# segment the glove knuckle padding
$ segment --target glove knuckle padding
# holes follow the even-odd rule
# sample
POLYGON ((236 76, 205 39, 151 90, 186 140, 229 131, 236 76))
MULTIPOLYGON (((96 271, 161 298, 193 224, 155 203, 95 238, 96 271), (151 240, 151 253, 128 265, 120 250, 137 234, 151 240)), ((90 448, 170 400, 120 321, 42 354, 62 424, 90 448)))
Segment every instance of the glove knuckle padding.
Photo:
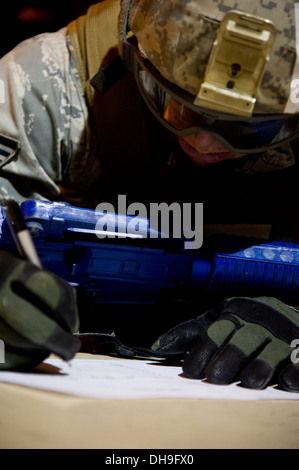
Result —
POLYGON ((79 342, 71 335, 78 326, 78 320, 74 290, 69 284, 53 274, 43 269, 38 269, 30 263, 16 258, 11 258, 5 254, 4 259, 7 265, 4 269, 6 277, 0 276, 0 318, 1 338, 5 344, 5 363, 1 364, 1 368, 14 368, 19 366, 37 364, 52 352, 67 360, 71 358, 79 348, 79 342))
POLYGON ((240 379, 243 386, 251 388, 263 388, 277 379, 280 386, 286 390, 299 391, 299 365, 289 364, 292 350, 291 345, 292 340, 299 338, 299 313, 276 299, 270 298, 234 298, 223 303, 219 318, 209 326, 185 360, 183 368, 186 375, 193 378, 201 378, 205 376, 211 383, 226 384, 240 379))
POLYGON ((207 333, 208 337, 214 342, 217 347, 220 347, 228 337, 230 337, 232 334, 236 329, 235 323, 229 320, 230 319, 223 318, 223 320, 220 316, 220 319, 216 321, 208 328, 207 333))
POLYGON ((299 328, 299 313, 278 300, 273 298, 261 298, 256 298, 258 299, 241 298, 231 299, 223 311, 224 314, 228 308, 230 313, 235 313, 240 318, 246 321, 252 322, 264 327, 275 336, 287 342, 290 344, 294 338, 298 338, 299 328))

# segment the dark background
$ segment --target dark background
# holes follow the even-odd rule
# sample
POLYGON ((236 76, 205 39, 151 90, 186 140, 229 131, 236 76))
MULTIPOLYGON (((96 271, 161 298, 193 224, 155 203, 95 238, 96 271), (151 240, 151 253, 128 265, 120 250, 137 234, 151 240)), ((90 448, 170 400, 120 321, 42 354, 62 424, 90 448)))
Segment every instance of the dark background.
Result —
POLYGON ((5 5, 3 1, 1 8, 2 32, 0 46, 0 58, 23 40, 43 32, 53 32, 65 26, 72 20, 85 13, 90 5, 98 2, 90 0, 74 0, 70 2, 54 0, 50 1, 42 1, 27 0, 19 1, 7 0, 5 5))

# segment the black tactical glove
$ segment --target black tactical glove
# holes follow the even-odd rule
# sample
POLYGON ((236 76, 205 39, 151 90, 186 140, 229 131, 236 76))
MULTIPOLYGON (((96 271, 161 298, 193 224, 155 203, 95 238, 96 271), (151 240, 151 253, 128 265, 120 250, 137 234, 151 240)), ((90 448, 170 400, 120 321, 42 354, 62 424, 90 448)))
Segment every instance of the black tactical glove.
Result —
POLYGON ((299 367, 292 342, 299 338, 299 312, 274 298, 262 297, 260 298, 233 298, 225 301, 196 319, 188 321, 171 329, 158 340, 153 349, 166 354, 188 353, 183 364, 183 372, 187 377, 197 379, 206 378, 210 382, 216 384, 228 384, 239 380, 245 388, 262 389, 269 385, 278 383, 279 387, 287 391, 294 392, 299 392, 299 367))
POLYGON ((33 368, 53 352, 64 360, 70 360, 78 350, 81 342, 71 334, 78 328, 78 319, 75 294, 73 287, 57 276, 45 269, 39 269, 27 261, 22 260, 7 251, 0 251, 0 338, 4 345, 4 362, 0 363, 0 369, 28 370, 33 368))

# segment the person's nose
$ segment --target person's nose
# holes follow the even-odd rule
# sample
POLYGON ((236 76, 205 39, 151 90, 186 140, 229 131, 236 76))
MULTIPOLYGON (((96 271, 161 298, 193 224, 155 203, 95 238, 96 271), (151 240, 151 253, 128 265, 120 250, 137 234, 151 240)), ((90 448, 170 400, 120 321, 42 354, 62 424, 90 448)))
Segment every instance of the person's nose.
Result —
POLYGON ((211 153, 222 152, 226 150, 214 137, 208 134, 202 133, 198 133, 196 134, 192 134, 190 135, 185 137, 185 139, 193 148, 199 152, 204 153, 211 153))

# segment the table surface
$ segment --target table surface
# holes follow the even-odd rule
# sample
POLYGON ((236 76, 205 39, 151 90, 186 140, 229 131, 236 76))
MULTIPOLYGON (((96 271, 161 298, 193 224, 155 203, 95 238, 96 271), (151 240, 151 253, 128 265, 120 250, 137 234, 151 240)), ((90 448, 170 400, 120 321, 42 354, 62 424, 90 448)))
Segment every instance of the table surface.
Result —
MULTIPOLYGON (((0 448, 7 449, 186 449, 299 449, 299 400, 264 400, 252 401, 176 399, 152 399, 126 400, 92 399, 53 393, 0 382, 0 448)), ((77 358, 89 358, 89 355, 80 353, 77 358)), ((96 360, 101 360, 102 356, 90 356, 96 360)))

